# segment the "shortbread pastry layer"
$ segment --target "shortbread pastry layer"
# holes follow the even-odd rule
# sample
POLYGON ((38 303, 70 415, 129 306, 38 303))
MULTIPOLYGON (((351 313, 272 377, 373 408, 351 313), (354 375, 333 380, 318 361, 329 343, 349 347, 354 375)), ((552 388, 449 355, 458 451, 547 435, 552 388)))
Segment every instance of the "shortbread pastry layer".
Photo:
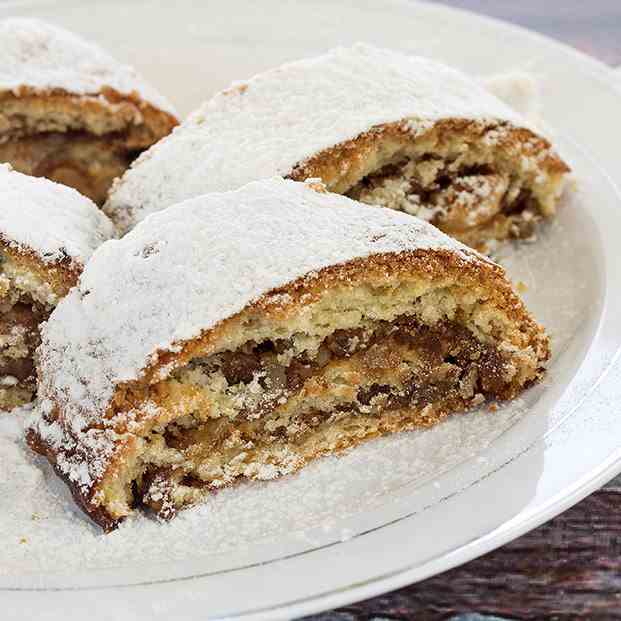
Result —
POLYGON ((40 342, 39 327, 46 320, 57 303, 75 284, 84 265, 96 247, 115 234, 114 227, 104 214, 88 199, 72 189, 45 179, 30 177, 13 170, 7 165, 0 165, 0 410, 8 410, 32 400, 36 387, 34 353, 40 342))
POLYGON ((0 21, 0 161, 11 163, 15 169, 26 174, 45 177, 73 187, 99 204, 103 203, 114 178, 121 175, 137 155, 169 133, 178 122, 170 104, 139 76, 132 68, 120 64, 100 48, 63 29, 32 19, 12 18, 0 21))
POLYGON ((87 514, 109 530, 139 507, 167 519, 222 487, 248 480, 268 480, 295 472, 310 461, 385 434, 432 425, 451 413, 461 412, 489 400, 511 399, 541 377, 549 352, 547 337, 512 289, 500 267, 421 220, 395 211, 370 207, 310 185, 276 178, 247 185, 238 191, 201 196, 154 215, 119 241, 101 246, 88 264, 77 287, 62 301, 44 329, 39 364, 41 390, 39 407, 29 425, 29 444, 48 458, 87 514))
POLYGON ((425 219, 453 237, 485 251, 496 242, 511 238, 531 238, 539 222, 554 215, 570 169, 531 123, 492 94, 479 81, 435 61, 365 45, 337 49, 325 55, 284 65, 217 94, 188 118, 177 131, 140 158, 113 187, 104 209, 124 232, 149 215, 182 200, 208 192, 233 190, 248 182, 277 175, 300 181, 318 178, 331 190, 368 204, 398 210, 425 219))

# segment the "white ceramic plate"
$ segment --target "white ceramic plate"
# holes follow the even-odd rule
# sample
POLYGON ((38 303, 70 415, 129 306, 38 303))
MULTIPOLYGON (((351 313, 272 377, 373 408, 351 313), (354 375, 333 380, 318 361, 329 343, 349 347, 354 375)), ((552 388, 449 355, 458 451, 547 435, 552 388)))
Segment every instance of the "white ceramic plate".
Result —
POLYGON ((24 486, 23 505, 0 508, 0 587, 4 618, 59 618, 122 619, 290 618, 369 597, 444 571, 507 542, 574 504, 621 470, 621 367, 615 362, 621 342, 621 251, 617 240, 621 225, 621 166, 618 156, 620 96, 606 67, 572 50, 515 27, 437 6, 387 1, 290 2, 286 0, 207 2, 110 1, 103 3, 43 1, 4 3, 0 15, 40 16, 98 40, 118 57, 136 65, 186 113, 214 91, 271 66, 358 40, 429 55, 479 75, 524 67, 541 75, 544 87, 545 120, 554 128, 554 137, 577 174, 579 190, 566 204, 557 223, 547 228, 536 243, 506 252, 502 259, 513 277, 527 284, 526 301, 552 334, 555 354, 547 383, 528 392, 523 400, 494 414, 484 412, 451 419, 431 431, 401 435, 373 442, 340 458, 321 460, 296 477, 264 485, 247 485, 221 493, 204 507, 186 512, 168 526, 138 518, 105 537, 75 512, 66 491, 43 463, 31 459, 18 439, 12 440, 5 420, 0 430, 11 459, 22 462, 15 481, 0 481, 0 487, 24 486), (23 527, 24 543, 13 536, 23 527))

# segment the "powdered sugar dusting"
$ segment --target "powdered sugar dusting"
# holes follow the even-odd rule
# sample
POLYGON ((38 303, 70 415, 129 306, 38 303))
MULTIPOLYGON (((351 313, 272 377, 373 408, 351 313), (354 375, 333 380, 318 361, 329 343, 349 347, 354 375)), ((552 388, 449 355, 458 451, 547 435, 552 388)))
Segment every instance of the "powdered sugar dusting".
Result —
POLYGON ((73 189, 46 179, 28 176, 13 170, 8 164, 0 165, 0 237, 5 242, 18 248, 32 250, 42 261, 50 263, 70 259, 81 267, 85 264, 98 246, 115 235, 114 227, 110 221, 96 206, 93 202, 73 189))
POLYGON ((20 88, 25 86, 43 92, 53 89, 61 89, 76 95, 96 96, 107 86, 124 95, 138 94, 143 100, 161 109, 174 114, 173 106, 138 74, 132 67, 120 64, 106 52, 97 46, 68 31, 35 19, 11 18, 0 21, 0 91, 11 91, 19 94, 20 88))
POLYGON ((129 227, 149 214, 180 201, 203 193, 236 189, 248 182, 277 175, 287 175, 296 164, 329 147, 353 138, 379 124, 409 120, 414 134, 419 124, 446 118, 501 119, 523 125, 527 122, 476 81, 457 71, 431 60, 359 44, 350 48, 338 48, 321 57, 288 64, 231 87, 208 101, 168 137, 138 159, 112 192, 107 208, 127 220, 123 224, 129 227))
MULTIPOLYGON (((358 533, 351 531, 350 516, 369 516, 378 506, 388 511, 399 499, 400 490, 407 490, 407 512, 417 511, 463 487, 472 481, 474 467, 482 476, 499 466, 489 448, 510 435, 512 454, 519 454, 524 429, 515 427, 525 420, 542 436, 546 428, 549 403, 535 412, 531 392, 521 400, 492 413, 486 410, 451 417, 430 430, 399 434, 366 443, 343 456, 318 460, 294 476, 271 482, 245 484, 213 494, 204 505, 182 512, 171 522, 164 525, 137 512, 109 536, 94 527, 75 505, 65 484, 55 475, 46 460, 33 456, 22 439, 23 414, 0 417, 0 518, 3 548, 0 574, 15 576, 34 573, 81 572, 107 567, 135 567, 137 580, 143 576, 144 566, 202 557, 209 571, 240 566, 251 552, 264 561, 284 549, 286 553, 339 538, 346 539, 358 533), (451 471, 445 480, 439 475, 451 471)), ((549 375, 554 388, 562 392, 566 376, 559 377, 559 359, 568 346, 581 338, 580 331, 593 310, 594 289, 593 244, 597 238, 583 228, 588 216, 586 197, 575 197, 560 211, 558 220, 542 229, 538 244, 503 245, 501 258, 512 279, 525 281, 528 304, 552 335, 554 356, 549 375)), ((508 511, 529 499, 532 489, 514 488, 507 497, 508 511)), ((533 464, 533 489, 537 482, 538 466, 533 464)))
MULTIPOLYGON (((303 276, 311 277, 323 268, 370 255, 426 249, 442 249, 457 253, 465 260, 479 260, 473 252, 426 223, 398 212, 365 206, 338 195, 317 192, 303 184, 276 178, 247 185, 238 191, 198 197, 152 216, 122 239, 110 241, 99 248, 81 276, 79 285, 61 302, 43 330, 42 364, 45 376, 73 415, 84 411, 95 417, 104 411, 118 383, 138 378, 158 350, 167 351, 231 316, 271 290, 303 276)), ((78 415, 71 422, 77 434, 88 424, 78 415)))
POLYGON ((11 422, 0 419, 0 452, 4 458, 0 463, 0 493, 15 502, 0 507, 3 523, 3 542, 7 543, 0 568, 0 575, 52 571, 60 565, 66 571, 91 569, 137 563, 167 562, 201 556, 237 553, 288 538, 302 544, 314 544, 327 533, 336 531, 342 539, 350 536, 335 524, 335 507, 339 507, 337 519, 342 520, 361 511, 369 511, 382 505, 390 495, 407 485, 421 487, 442 472, 477 454, 518 420, 524 411, 520 402, 492 415, 485 411, 454 417, 434 429, 401 434, 365 444, 339 457, 326 458, 310 464, 297 475, 272 481, 244 484, 215 493, 203 504, 179 513, 173 522, 162 523, 141 513, 130 517, 114 532, 104 536, 76 507, 67 489, 44 460, 30 453, 21 436, 21 424, 15 416, 11 422))
POLYGON ((482 81, 483 85, 493 94, 504 102, 537 127, 541 125, 542 121, 541 115, 542 111, 542 106, 540 82, 536 76, 528 72, 520 70, 515 70, 487 76, 482 81))

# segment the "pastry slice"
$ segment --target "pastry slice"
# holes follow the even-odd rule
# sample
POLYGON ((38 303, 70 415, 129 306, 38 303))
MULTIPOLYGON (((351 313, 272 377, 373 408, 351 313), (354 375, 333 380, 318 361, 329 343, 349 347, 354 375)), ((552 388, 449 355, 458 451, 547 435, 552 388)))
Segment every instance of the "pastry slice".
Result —
POLYGON ((153 215, 121 240, 102 245, 92 258, 75 289, 62 301, 44 328, 39 361, 41 402, 28 430, 29 445, 46 456, 69 485, 78 504, 99 524, 109 530, 139 506, 167 518, 224 486, 248 479, 269 480, 294 472, 310 461, 385 434, 434 424, 449 414, 492 400, 512 399, 540 377, 548 354, 548 339, 513 291, 501 268, 423 221, 398 212, 361 205, 345 197, 314 190, 305 184, 273 178, 228 193, 204 195, 153 215))
POLYGON ((99 204, 103 203, 113 179, 121 175, 137 155, 171 131, 177 122, 172 106, 131 68, 120 64, 94 44, 60 28, 32 19, 13 18, 0 21, 0 161, 11 163, 15 169, 27 174, 45 177, 73 187, 99 204))
POLYGON ((334 50, 327 55, 282 66, 218 94, 193 114, 178 130, 139 159, 115 185, 104 210, 126 231, 149 214, 182 200, 207 192, 233 190, 250 181, 280 175, 297 181, 319 177, 330 191, 343 194, 365 203, 399 210, 423 218, 457 239, 483 250, 490 241, 532 236, 538 220, 554 215, 568 167, 529 123, 492 94, 477 80, 431 60, 358 44, 351 48, 334 50))
POLYGON ((0 410, 7 410, 30 401, 35 393, 36 383, 33 354, 40 341, 39 328, 59 301, 75 283, 86 262, 97 246, 114 235, 114 227, 105 215, 88 199, 71 188, 46 180, 23 175, 5 164, 0 166, 0 410))

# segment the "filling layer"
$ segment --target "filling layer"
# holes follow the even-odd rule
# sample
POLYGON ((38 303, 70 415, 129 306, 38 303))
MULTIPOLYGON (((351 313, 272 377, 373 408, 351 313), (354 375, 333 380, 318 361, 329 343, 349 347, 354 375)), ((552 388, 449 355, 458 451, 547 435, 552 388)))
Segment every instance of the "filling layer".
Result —
POLYGON ((0 143, 0 161, 9 163, 18 171, 29 175, 45 177, 74 188, 98 204, 103 204, 113 180, 124 173, 138 153, 126 151, 122 140, 111 137, 97 137, 84 132, 51 132, 38 135, 10 140, 0 143))
POLYGON ((539 209, 529 190, 523 186, 519 179, 506 172, 497 172, 491 164, 473 165, 460 159, 449 161, 430 155, 417 159, 403 159, 386 165, 365 177, 348 191, 348 196, 365 203, 400 210, 428 221, 449 234, 473 245, 477 245, 482 238, 504 239, 509 238, 529 238, 533 236, 536 224, 542 217, 539 209))
MULTIPOLYGON (((202 404, 166 426, 153 429, 145 439, 127 480, 117 479, 116 485, 129 486, 135 503, 145 506, 167 519, 180 508, 194 503, 213 490, 242 479, 270 479, 293 472, 315 457, 351 446, 376 435, 432 424, 447 414, 489 400, 511 398, 520 387, 519 374, 509 353, 482 342, 457 321, 445 321, 430 327, 409 316, 401 316, 393 321, 374 321, 359 329, 339 330, 324 339, 317 348, 301 351, 292 338, 247 343, 240 349, 193 360, 167 380, 162 390, 170 395, 200 397, 202 404)), ((108 489, 103 492, 113 498, 120 490, 108 489)))
POLYGON ((404 211, 430 221, 448 234, 471 246, 484 251, 494 250, 490 242, 513 238, 527 238, 532 236, 537 220, 554 215, 570 168, 552 151, 549 143, 528 130, 500 122, 479 122, 462 119, 450 119, 429 123, 415 118, 407 122, 378 126, 350 141, 321 152, 297 165, 289 175, 294 180, 321 179, 329 191, 343 194, 366 203, 404 211))
POLYGON ((53 295, 45 283, 36 281, 34 276, 16 271, 14 263, 0 255, 0 409, 9 409, 30 402, 35 394, 36 384, 36 377, 33 359, 33 355, 40 342, 39 326, 50 314, 53 304, 51 300, 53 295))

